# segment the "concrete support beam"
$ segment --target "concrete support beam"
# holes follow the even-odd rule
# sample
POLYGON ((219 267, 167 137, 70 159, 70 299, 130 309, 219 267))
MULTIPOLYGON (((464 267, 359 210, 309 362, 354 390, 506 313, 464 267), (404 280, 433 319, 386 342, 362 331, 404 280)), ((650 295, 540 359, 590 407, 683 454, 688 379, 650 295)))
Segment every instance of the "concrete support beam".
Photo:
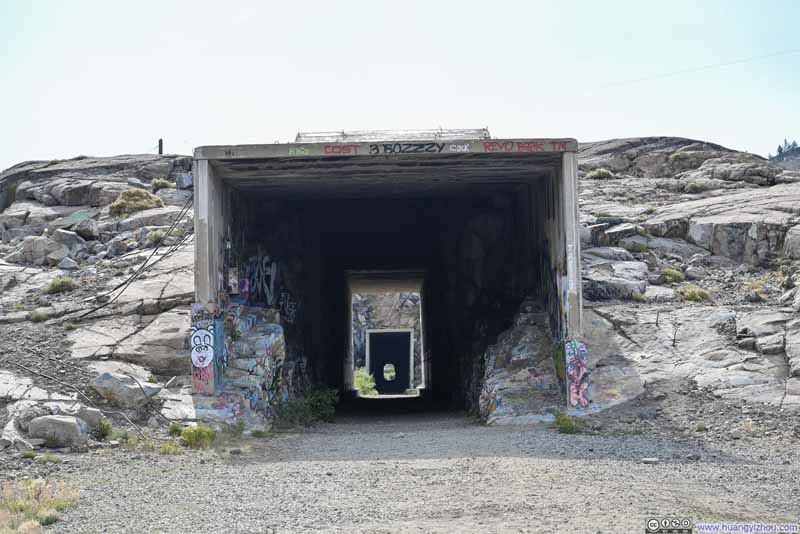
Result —
POLYGON ((577 338, 581 336, 582 304, 582 291, 580 261, 580 223, 578 205, 578 192, 577 157, 575 152, 565 152, 562 157, 562 220, 564 227, 567 265, 567 302, 564 303, 567 308, 567 317, 568 337, 577 338))
POLYGON ((226 188, 221 179, 215 175, 213 167, 208 160, 194 160, 194 172, 195 256, 195 301, 203 304, 213 310, 217 301, 218 292, 221 288, 221 279, 223 264, 223 241, 225 230, 225 211, 227 199, 226 188))
POLYGON ((211 260, 209 252, 209 228, 212 217, 210 212, 211 196, 211 166, 207 160, 195 160, 193 172, 194 184, 194 214, 195 236, 195 301, 206 305, 214 302, 213 283, 210 266, 211 260))

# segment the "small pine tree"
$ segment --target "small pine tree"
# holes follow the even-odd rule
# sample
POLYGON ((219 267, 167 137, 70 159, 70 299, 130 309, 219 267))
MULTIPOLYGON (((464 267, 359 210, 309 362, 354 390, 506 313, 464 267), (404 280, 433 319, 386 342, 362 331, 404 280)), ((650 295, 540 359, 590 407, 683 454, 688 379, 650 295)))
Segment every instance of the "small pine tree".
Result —
POLYGON ((783 147, 782 145, 778 145, 777 150, 777 157, 779 157, 782 155, 783 151, 783 147))
POLYGON ((792 150, 796 150, 798 148, 798 144, 796 140, 794 140, 791 144, 791 148, 792 150))

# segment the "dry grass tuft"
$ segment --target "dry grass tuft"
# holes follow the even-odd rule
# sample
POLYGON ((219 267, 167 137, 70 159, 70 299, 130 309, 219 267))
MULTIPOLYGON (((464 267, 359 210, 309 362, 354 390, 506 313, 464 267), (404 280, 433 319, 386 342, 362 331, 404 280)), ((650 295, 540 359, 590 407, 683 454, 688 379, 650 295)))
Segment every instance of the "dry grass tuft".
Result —
POLYGON ((132 189, 122 192, 117 199, 109 207, 111 215, 123 215, 135 212, 153 208, 163 207, 163 201, 158 197, 147 191, 140 189, 132 189))
POLYGON ((79 495, 77 490, 73 487, 65 484, 59 484, 42 480, 6 481, 2 487, 2 497, 0 497, 0 533, 37 533, 44 532, 41 527, 53 524, 59 520, 62 512, 72 507, 77 503, 79 495))

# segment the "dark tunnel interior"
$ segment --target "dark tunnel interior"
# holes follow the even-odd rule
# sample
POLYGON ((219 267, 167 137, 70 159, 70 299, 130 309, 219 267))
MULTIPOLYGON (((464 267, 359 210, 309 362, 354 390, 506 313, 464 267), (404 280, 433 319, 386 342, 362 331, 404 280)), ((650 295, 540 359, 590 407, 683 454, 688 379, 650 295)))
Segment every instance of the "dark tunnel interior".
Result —
POLYGON ((279 284, 297 303, 295 316, 284 322, 288 360, 303 361, 306 382, 324 384, 346 393, 345 364, 349 333, 347 272, 354 270, 411 270, 425 272, 422 299, 424 321, 425 357, 428 362, 425 397, 454 408, 473 410, 479 394, 485 348, 511 323, 515 311, 525 297, 540 297, 545 273, 536 221, 547 211, 548 193, 532 194, 531 181, 472 185, 421 194, 373 191, 355 196, 314 196, 289 190, 279 193, 232 185, 230 233, 239 262, 255 255, 269 254, 279 265, 279 284))

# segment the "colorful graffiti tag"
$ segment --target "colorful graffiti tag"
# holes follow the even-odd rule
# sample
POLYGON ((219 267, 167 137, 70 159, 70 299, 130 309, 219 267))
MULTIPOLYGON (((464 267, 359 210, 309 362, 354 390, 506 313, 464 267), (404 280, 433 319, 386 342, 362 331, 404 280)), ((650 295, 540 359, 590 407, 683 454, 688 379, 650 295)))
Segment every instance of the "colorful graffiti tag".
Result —
POLYGON ((201 304, 193 304, 191 312, 191 353, 193 388, 194 392, 208 395, 212 395, 215 389, 214 376, 214 316, 201 304))
POLYGON ((574 407, 585 407, 589 405, 588 392, 589 379, 588 364, 588 350, 585 344, 579 341, 573 339, 566 342, 565 346, 567 393, 569 406, 574 407))
POLYGON ((277 292, 278 264, 268 255, 258 255, 250 258, 245 265, 245 276, 240 279, 240 295, 246 303, 256 305, 271 306, 275 305, 277 297, 277 292))

